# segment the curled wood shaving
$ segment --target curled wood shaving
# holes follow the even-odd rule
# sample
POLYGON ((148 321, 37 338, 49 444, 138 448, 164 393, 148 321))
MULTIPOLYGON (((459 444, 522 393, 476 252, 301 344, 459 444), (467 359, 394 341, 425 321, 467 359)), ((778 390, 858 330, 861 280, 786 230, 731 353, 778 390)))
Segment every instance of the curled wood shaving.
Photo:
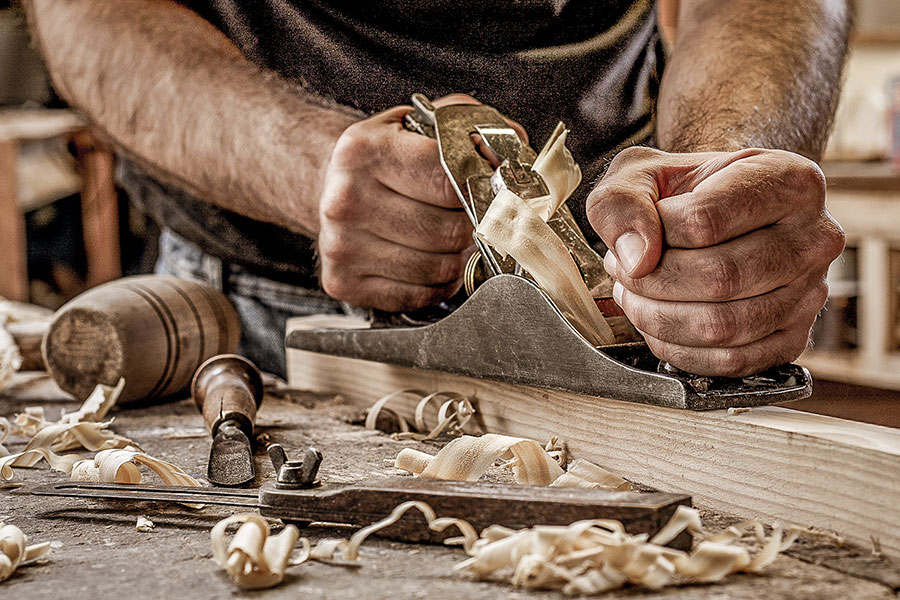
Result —
POLYGON ((139 516, 136 523, 136 530, 140 532, 151 532, 155 530, 155 523, 147 517, 143 516, 139 516))
POLYGON ((628 491, 633 488, 628 481, 588 461, 578 458, 568 468, 567 472, 562 474, 549 485, 553 487, 572 487, 596 489, 606 489, 620 491, 628 491))
POLYGON ((397 413, 390 411, 396 420, 401 431, 391 435, 395 439, 412 439, 418 441, 425 441, 437 438, 444 433, 453 436, 462 434, 464 428, 475 414, 475 410, 468 398, 461 393, 440 391, 429 394, 424 394, 416 390, 402 390, 385 395, 374 403, 368 410, 365 426, 368 429, 375 429, 378 418, 381 413, 390 410, 385 406, 393 400, 408 395, 420 398, 415 409, 414 422, 415 432, 411 431, 408 423, 397 413), (430 429, 426 423, 425 414, 429 404, 444 399, 437 410, 437 423, 430 429))
POLYGON ((410 449, 403 449, 395 460, 395 468, 409 471, 419 476, 428 478, 475 481, 499 459, 507 460, 517 482, 533 485, 548 485, 564 473, 562 469, 540 444, 532 440, 494 434, 487 434, 480 436, 463 436, 450 441, 435 457, 410 449))
POLYGON ((560 121, 537 157, 532 168, 540 175, 545 182, 550 193, 548 197, 527 201, 543 221, 547 221, 571 195, 582 181, 582 172, 565 144, 569 132, 560 121))
POLYGON ((232 578, 238 586, 244 589, 260 589, 272 587, 281 582, 292 550, 299 537, 299 531, 294 525, 288 525, 278 534, 270 536, 270 528, 264 519, 254 514, 239 514, 227 518, 217 523, 211 531, 211 539, 214 559, 232 578), (227 527, 234 523, 242 523, 229 543, 225 539, 227 527))
POLYGON ((9 480, 14 476, 13 466, 32 466, 42 459, 46 460, 54 470, 60 471, 67 474, 71 473, 73 465, 84 458, 76 454, 58 455, 45 447, 38 447, 24 452, 13 454, 0 458, 0 479, 9 480), (17 464, 20 460, 24 465, 17 464))
POLYGON ((450 517, 437 517, 433 509, 426 503, 419 501, 408 501, 396 506, 388 517, 359 530, 348 539, 325 539, 320 541, 310 553, 310 557, 321 560, 326 560, 338 558, 348 561, 357 561, 359 557, 359 548, 363 541, 373 534, 395 523, 408 511, 413 508, 419 510, 425 518, 428 527, 433 531, 440 532, 451 526, 457 527, 462 535, 458 538, 448 539, 445 543, 460 543, 466 551, 470 550, 478 539, 478 535, 474 528, 466 521, 450 517))
POLYGON ((109 386, 102 384, 97 384, 92 392, 85 400, 82 405, 77 411, 70 413, 64 413, 61 417, 59 422, 66 423, 97 422, 102 420, 117 401, 125 385, 125 379, 121 377, 116 386, 109 386))
POLYGON ((0 582, 5 581, 20 567, 44 558, 51 550, 50 542, 32 545, 27 545, 27 538, 18 527, 0 522, 0 582))
MULTIPOLYGON (((617 490, 631 490, 630 483, 598 466, 583 459, 576 459, 565 473, 552 453, 533 440, 495 434, 486 434, 481 436, 463 436, 451 441, 435 455, 408 448, 402 450, 395 459, 394 466, 418 476, 442 479, 475 481, 482 475, 499 459, 505 461, 500 467, 511 469, 517 483, 559 487, 599 488, 617 490)), ((546 448, 554 448, 556 443, 552 439, 546 448)))
POLYGON ((144 453, 125 449, 109 449, 97 453, 93 459, 84 460, 74 463, 71 470, 71 479, 77 481, 109 482, 126 483, 140 483, 142 478, 138 465, 144 465, 159 476, 165 484, 171 485, 201 487, 201 483, 189 475, 179 467, 173 464, 153 457, 144 453))
POLYGON ((614 335, 590 294, 579 271, 566 246, 556 234, 527 203, 509 190, 500 189, 476 230, 478 237, 494 247, 502 256, 511 255, 522 267, 528 271, 537 283, 550 297, 576 330, 594 345, 612 344, 615 340, 614 335))
POLYGON ((626 533, 620 522, 608 520, 593 520, 577 522, 567 527, 539 526, 517 531, 496 527, 487 527, 469 552, 471 558, 457 565, 457 569, 464 569, 480 577, 488 577, 512 568, 511 584, 526 588, 556 588, 568 594, 592 595, 618 588, 629 583, 657 589, 674 582, 715 582, 734 572, 758 572, 769 564, 794 541, 795 533, 782 540, 781 528, 776 527, 769 538, 765 538, 761 525, 753 523, 752 528, 764 543, 764 548, 752 558, 746 548, 733 544, 740 536, 729 541, 702 540, 690 554, 659 545, 672 539, 686 529, 699 538, 713 538, 704 534, 697 510, 681 506, 670 521, 649 543, 644 535, 633 536, 626 533))

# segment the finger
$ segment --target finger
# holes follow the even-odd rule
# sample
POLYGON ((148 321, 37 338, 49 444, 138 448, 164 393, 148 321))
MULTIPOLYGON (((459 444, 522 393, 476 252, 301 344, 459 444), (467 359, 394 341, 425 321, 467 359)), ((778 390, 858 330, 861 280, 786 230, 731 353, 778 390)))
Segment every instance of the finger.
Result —
POLYGON ((363 279, 356 290, 353 300, 344 300, 360 306, 370 307, 390 312, 396 312, 409 311, 436 304, 454 295, 461 287, 461 282, 454 282, 449 284, 436 286, 427 286, 417 285, 378 276, 371 276, 363 279))
MULTIPOLYGON (((483 104, 468 94, 454 93, 438 98, 432 102, 433 106, 438 107, 459 104, 483 104)), ((528 135, 524 127, 516 121, 505 116, 503 116, 504 121, 515 130, 518 136, 528 145, 529 140, 528 135)))
POLYGON ((678 248, 700 248, 722 243, 749 232, 791 217, 819 213, 824 207, 825 181, 821 171, 815 163, 799 156, 784 152, 771 151, 750 155, 736 160, 700 181, 692 191, 660 199, 657 205, 667 245, 678 248), (811 204, 817 209, 811 213, 803 210, 811 204))
POLYGON ((823 272, 814 277, 798 279, 791 284, 758 297, 721 303, 659 301, 634 294, 617 282, 613 288, 613 296, 636 328, 660 341, 687 347, 734 347, 746 345, 766 337, 778 330, 788 328, 800 323, 811 323, 824 304, 827 297, 827 287, 823 272))
POLYGON ((604 258, 604 265, 624 287, 639 295, 660 300, 691 302, 723 302, 758 296, 790 283, 800 274, 812 272, 831 261, 840 251, 837 237, 832 235, 824 223, 813 231, 785 224, 781 224, 758 230, 723 244, 709 248, 689 249, 667 249, 658 268, 648 275, 639 279, 630 278, 611 252, 604 258))
POLYGON ((635 278, 643 277, 655 268, 660 257, 663 239, 662 227, 655 204, 659 196, 655 178, 651 172, 614 168, 617 160, 629 161, 637 154, 652 150, 644 148, 633 148, 622 152, 617 156, 606 175, 588 197, 586 210, 590 224, 616 256, 623 273, 635 278))
POLYGON ((769 368, 795 360, 804 351, 808 344, 808 336, 812 321, 777 331, 764 338, 743 346, 720 348, 704 348, 688 347, 663 341, 648 334, 644 336, 649 348, 655 356, 682 370, 699 375, 712 376, 740 377, 758 373, 769 368))
POLYGON ((403 196, 377 182, 367 179, 350 180, 346 178, 340 191, 347 199, 330 199, 325 209, 325 216, 332 222, 360 228, 388 241, 418 250, 441 253, 458 252, 468 247, 473 243, 471 222, 462 209, 453 210, 439 207, 403 196), (377 207, 377 212, 372 210, 373 205, 377 207), (361 202, 364 197, 370 202, 361 202))
POLYGON ((327 228, 320 235, 319 246, 323 272, 327 277, 346 279, 379 276, 417 285, 443 285, 455 282, 461 279, 468 256, 465 252, 448 253, 437 253, 418 250, 387 241, 367 232, 358 231, 349 236, 344 230, 327 228))

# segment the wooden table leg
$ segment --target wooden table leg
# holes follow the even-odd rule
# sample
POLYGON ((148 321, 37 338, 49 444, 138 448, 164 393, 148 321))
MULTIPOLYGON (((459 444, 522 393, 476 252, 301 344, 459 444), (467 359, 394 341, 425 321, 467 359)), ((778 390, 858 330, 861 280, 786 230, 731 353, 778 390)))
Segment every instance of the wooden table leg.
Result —
POLYGON ((17 175, 18 153, 18 143, 14 140, 0 140, 0 295, 12 300, 27 301, 29 296, 27 269, 27 249, 25 237, 25 221, 18 199, 18 179, 17 175))
POLYGON ((80 132, 74 137, 84 181, 81 197, 83 231, 87 261, 87 286, 91 287, 121 277, 121 257, 119 239, 118 197, 114 184, 114 158, 111 152, 98 145, 89 132, 80 132))

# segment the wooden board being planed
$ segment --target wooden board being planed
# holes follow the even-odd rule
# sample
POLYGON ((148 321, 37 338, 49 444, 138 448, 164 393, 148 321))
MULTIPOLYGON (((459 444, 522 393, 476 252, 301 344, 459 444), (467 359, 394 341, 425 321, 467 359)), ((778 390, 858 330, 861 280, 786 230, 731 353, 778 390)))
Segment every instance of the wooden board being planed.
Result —
MULTIPOLYGON (((726 411, 691 412, 510 384, 287 349, 288 381, 291 387, 341 395, 366 408, 382 395, 404 389, 460 392, 472 398, 484 430, 544 441, 557 434, 577 457, 586 458, 632 480, 667 492, 692 493, 696 505, 744 517, 826 529, 866 548, 878 544, 885 555, 900 559, 900 430, 773 407, 759 408, 729 416, 726 411)), ((411 420, 416 401, 407 397, 392 407, 411 420)), ((288 330, 305 325, 302 317, 289 322, 288 330)))

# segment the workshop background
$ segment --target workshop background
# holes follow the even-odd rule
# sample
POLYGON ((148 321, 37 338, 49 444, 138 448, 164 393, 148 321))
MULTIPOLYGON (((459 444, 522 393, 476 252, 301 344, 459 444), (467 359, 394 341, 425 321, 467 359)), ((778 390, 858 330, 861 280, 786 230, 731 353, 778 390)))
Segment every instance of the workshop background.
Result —
MULTIPOLYGON (((814 330, 814 347, 798 361, 809 368, 817 381, 813 397, 795 404, 795 408, 900 427, 900 146, 900 3, 895 0, 858 0, 856 29, 834 132, 822 165, 828 179, 828 207, 847 231, 848 247, 830 271, 830 299, 814 330)), ((151 272, 155 260, 158 231, 152 221, 114 185, 114 156, 52 90, 38 56, 30 46, 20 5, 0 0, 0 257, 0 296, 29 302, 54 309, 91 286, 125 275, 151 272)))

